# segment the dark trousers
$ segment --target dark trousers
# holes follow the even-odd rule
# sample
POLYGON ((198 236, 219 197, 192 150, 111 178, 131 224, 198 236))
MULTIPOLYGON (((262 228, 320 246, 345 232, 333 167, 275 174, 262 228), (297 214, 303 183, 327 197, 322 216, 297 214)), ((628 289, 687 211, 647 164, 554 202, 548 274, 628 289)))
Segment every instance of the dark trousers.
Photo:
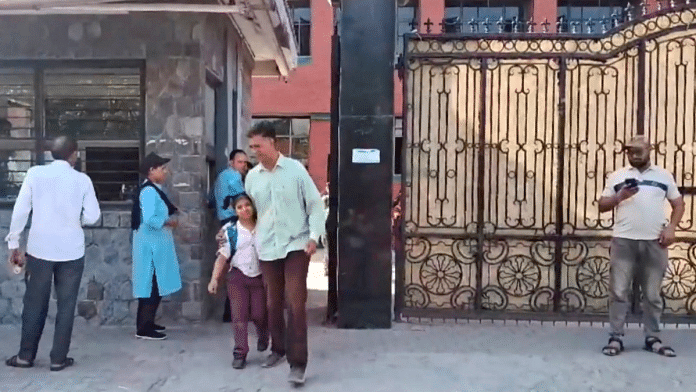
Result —
POLYGON ((136 321, 137 332, 138 334, 150 332, 153 330, 156 313, 162 297, 160 296, 156 279, 156 276, 153 274, 152 292, 149 298, 138 298, 138 305, 136 321))
POLYGON ((266 305, 266 297, 262 277, 249 277, 245 275, 237 268, 232 268, 227 277, 227 283, 228 295, 230 299, 235 344, 234 351, 234 358, 245 358, 249 351, 248 336, 247 332, 249 320, 253 322, 257 330, 258 342, 268 342, 268 327, 266 305))
POLYGON ((270 333, 272 340, 271 351, 281 355, 287 355, 288 364, 293 367, 305 367, 308 360, 306 303, 307 297, 307 278, 309 262, 309 256, 303 251, 290 252, 284 259, 260 262, 261 269, 266 290, 270 333), (289 316, 287 327, 284 316, 284 306, 286 302, 289 316))
POLYGON ((25 278, 26 290, 23 301, 22 324, 22 334, 20 346, 19 357, 24 360, 31 361, 35 359, 48 311, 52 282, 55 286, 55 291, 57 302, 57 310, 53 343, 53 347, 50 354, 51 363, 63 363, 66 359, 70 344, 77 298, 84 266, 84 257, 73 261, 53 262, 40 259, 28 255, 25 278))

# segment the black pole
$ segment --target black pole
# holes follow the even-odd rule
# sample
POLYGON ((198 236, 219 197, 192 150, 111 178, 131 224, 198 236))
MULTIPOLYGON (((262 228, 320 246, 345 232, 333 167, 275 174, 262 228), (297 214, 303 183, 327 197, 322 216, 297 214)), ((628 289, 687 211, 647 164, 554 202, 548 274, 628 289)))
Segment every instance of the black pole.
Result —
POLYGON ((338 276, 338 326, 344 328, 389 328, 391 324, 391 205, 393 173, 393 138, 395 21, 396 5, 394 0, 342 0, 341 24, 339 164, 338 276))
POLYGON ((337 24, 335 24, 332 39, 331 87, 331 126, 330 149, 328 164, 329 192, 329 214, 326 225, 327 236, 328 268, 328 292, 326 322, 332 324, 336 323, 338 308, 338 301, 337 268, 338 264, 337 241, 338 195, 338 138, 339 116, 340 72, 340 43, 337 24))

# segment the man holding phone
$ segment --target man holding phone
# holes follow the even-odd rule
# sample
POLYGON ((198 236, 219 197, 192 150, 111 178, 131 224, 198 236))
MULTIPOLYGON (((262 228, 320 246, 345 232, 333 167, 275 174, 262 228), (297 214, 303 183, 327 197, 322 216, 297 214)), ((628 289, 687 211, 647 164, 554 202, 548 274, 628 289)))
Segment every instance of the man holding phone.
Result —
POLYGON ((625 319, 631 304, 629 297, 633 281, 637 279, 643 295, 642 309, 645 340, 644 349, 665 356, 672 357, 676 354, 671 347, 663 345, 659 337, 659 324, 662 311, 661 284, 668 265, 667 247, 674 242, 676 229, 684 213, 685 206, 672 174, 650 162, 650 145, 644 137, 640 136, 632 139, 624 146, 630 165, 611 174, 598 204, 600 213, 616 209, 610 253, 610 292, 609 297, 610 337, 608 345, 602 349, 603 354, 610 356, 618 355, 622 351, 625 319), (665 214, 665 198, 673 208, 668 222, 665 214))

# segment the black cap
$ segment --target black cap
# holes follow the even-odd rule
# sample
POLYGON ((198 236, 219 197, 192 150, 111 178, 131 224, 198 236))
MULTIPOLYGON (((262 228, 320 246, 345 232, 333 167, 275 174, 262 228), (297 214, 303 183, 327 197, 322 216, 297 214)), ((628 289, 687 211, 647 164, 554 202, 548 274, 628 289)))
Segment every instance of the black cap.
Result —
POLYGON ((146 176, 148 175, 150 169, 153 168, 159 167, 169 162, 171 160, 168 158, 164 158, 160 156, 153 152, 151 152, 144 158, 141 164, 140 169, 142 174, 146 176))

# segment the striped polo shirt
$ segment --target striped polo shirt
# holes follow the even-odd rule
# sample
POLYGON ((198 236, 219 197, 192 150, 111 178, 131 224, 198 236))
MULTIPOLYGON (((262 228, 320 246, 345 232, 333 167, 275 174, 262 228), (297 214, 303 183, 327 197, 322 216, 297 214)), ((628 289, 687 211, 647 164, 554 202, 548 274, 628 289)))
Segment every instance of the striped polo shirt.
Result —
POLYGON ((625 184, 625 179, 632 178, 637 180, 639 189, 638 193, 619 204, 616 208, 613 232, 614 237, 638 240, 653 240, 658 239, 663 228, 668 223, 667 214, 667 200, 673 200, 681 196, 678 190, 673 175, 666 170, 652 164, 648 169, 641 173, 638 169, 628 166, 613 173, 609 176, 604 190, 602 194, 603 197, 610 197, 616 194, 625 184))

